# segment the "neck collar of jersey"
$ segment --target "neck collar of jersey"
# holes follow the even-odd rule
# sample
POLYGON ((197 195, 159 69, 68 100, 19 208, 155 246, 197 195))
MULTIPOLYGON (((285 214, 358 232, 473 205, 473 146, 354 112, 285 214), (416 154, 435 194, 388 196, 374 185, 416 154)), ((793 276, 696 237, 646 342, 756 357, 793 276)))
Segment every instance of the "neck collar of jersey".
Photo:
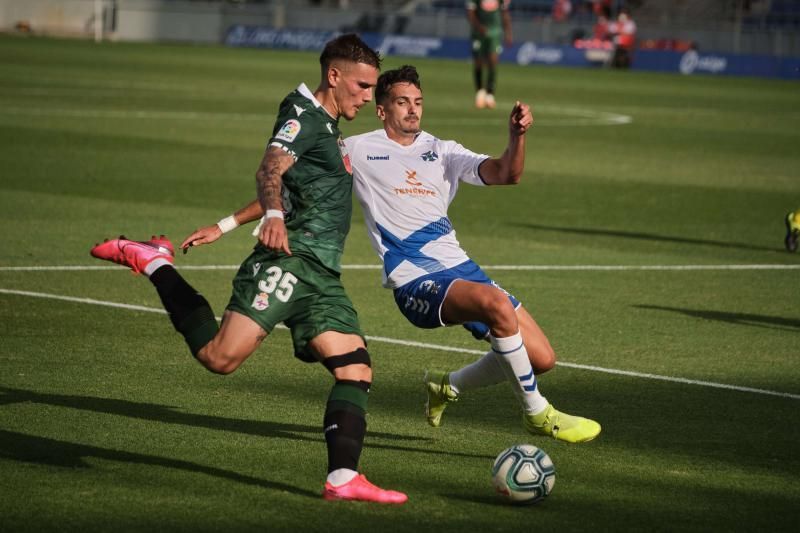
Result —
POLYGON ((314 95, 306 85, 305 83, 302 83, 298 86, 297 91, 312 102, 316 108, 324 110, 326 114, 335 120, 339 120, 337 118, 332 116, 328 110, 318 101, 314 95))

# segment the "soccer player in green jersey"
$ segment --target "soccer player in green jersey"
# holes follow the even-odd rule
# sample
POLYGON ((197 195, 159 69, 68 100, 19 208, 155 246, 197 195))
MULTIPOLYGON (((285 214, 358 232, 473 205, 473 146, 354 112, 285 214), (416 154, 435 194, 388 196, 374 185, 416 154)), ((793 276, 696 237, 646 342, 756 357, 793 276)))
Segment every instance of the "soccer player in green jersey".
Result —
MULTIPOLYGON (((130 267, 134 272, 146 274, 155 287, 177 331, 182 334, 194 357, 211 372, 226 374, 233 372, 254 352, 277 324, 283 322, 291 331, 296 357, 308 362, 320 361, 335 379, 327 402, 323 424, 328 454, 328 474, 322 494, 325 499, 401 503, 407 500, 406 494, 373 486, 357 469, 366 431, 365 413, 372 376, 370 359, 355 311, 340 281, 341 257, 351 218, 352 170, 338 126, 339 117, 350 121, 371 99, 380 68, 380 56, 354 34, 346 34, 328 42, 320 57, 322 81, 313 93, 303 83, 282 101, 269 143, 256 174, 259 206, 264 214, 255 250, 242 264, 233 281, 233 290, 220 327, 208 302, 189 285, 173 267, 173 245, 164 237, 135 242, 122 237, 94 246, 91 255, 130 267)), ((227 229, 238 225, 234 216, 220 221, 220 228, 227 229)))
POLYGON ((509 9, 510 0, 468 0, 466 4, 467 14, 471 29, 471 35, 474 77, 474 81, 476 89, 475 106, 479 108, 492 108, 496 107, 495 96, 498 58, 502 50, 503 43, 510 47, 512 40, 512 33, 509 9), (487 72, 487 77, 484 85, 484 68, 487 72))

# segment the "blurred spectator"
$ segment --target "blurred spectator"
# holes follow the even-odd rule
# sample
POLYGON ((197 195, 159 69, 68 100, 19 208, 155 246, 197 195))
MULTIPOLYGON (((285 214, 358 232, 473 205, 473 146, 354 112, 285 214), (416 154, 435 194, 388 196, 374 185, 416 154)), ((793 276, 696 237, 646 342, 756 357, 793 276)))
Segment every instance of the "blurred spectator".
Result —
POLYGON ((612 0, 592 0, 593 7, 593 11, 596 16, 605 16, 606 18, 610 17, 612 6, 612 0))
POLYGON ((628 9, 621 9, 616 21, 609 25, 609 31, 613 35, 614 47, 614 53, 612 61, 612 65, 617 68, 629 68, 631 64, 636 38, 636 25, 627 10, 628 9))
POLYGON ((552 11, 552 18, 557 22, 562 22, 567 20, 570 16, 572 12, 572 4, 570 0, 555 0, 553 4, 552 11))
POLYGON ((601 14, 597 16, 595 24, 593 25, 592 38, 596 40, 603 41, 610 40, 611 36, 610 37, 609 22, 608 18, 605 14, 601 14))

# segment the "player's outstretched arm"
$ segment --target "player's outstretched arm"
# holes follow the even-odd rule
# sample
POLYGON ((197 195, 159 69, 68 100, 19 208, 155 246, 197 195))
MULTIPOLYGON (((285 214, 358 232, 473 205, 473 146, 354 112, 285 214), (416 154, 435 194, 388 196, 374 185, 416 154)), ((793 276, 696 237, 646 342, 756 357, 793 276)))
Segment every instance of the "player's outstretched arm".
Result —
POLYGON ((239 226, 258 219, 264 215, 259 200, 254 200, 234 213, 234 214, 221 220, 215 224, 197 229, 194 232, 184 239, 180 246, 185 254, 189 248, 211 243, 217 240, 225 233, 234 229, 239 226))
POLYGON ((283 218, 282 193, 282 176, 294 163, 294 158, 284 150, 276 146, 268 146, 256 175, 258 200, 265 215, 265 220, 259 233, 259 238, 262 244, 269 250, 278 251, 291 255, 288 242, 288 236, 283 218))
POLYGON ((484 182, 490 185, 506 185, 519 183, 524 169, 525 153, 525 136, 527 131, 533 123, 532 111, 528 105, 517 101, 512 109, 509 120, 509 144, 501 157, 487 159, 479 166, 479 173, 484 182))

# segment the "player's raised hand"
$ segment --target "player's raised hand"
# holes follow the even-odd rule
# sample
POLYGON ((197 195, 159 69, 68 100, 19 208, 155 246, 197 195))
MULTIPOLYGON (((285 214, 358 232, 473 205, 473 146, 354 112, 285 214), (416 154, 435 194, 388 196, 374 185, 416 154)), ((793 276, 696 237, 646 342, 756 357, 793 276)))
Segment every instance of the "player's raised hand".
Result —
POLYGON ((285 225, 284 220, 278 217, 272 217, 266 219, 262 225, 259 234, 259 239, 266 248, 272 251, 283 252, 288 255, 292 255, 289 247, 288 236, 285 225))
POLYGON ((221 237, 223 233, 217 224, 197 229, 194 232, 184 239, 180 246, 180 247, 185 255, 191 247, 212 243, 221 237))
POLYGON ((533 122, 534 121, 532 111, 528 105, 517 100, 511 112, 509 125, 511 134, 514 135, 524 135, 533 122))

